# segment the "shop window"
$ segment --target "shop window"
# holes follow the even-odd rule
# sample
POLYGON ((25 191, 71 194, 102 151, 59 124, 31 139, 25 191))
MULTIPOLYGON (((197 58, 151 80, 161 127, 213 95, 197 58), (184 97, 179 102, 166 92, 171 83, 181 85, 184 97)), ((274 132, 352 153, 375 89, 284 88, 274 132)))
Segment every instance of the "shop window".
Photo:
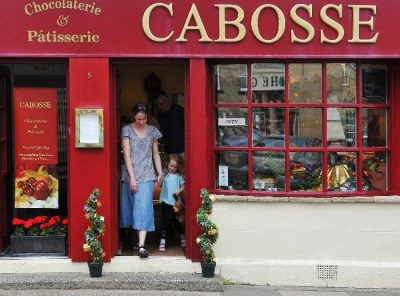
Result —
POLYGON ((306 192, 309 195, 339 194, 352 195, 389 191, 387 163, 391 153, 388 141, 390 101, 388 97, 388 76, 387 65, 338 62, 332 63, 314 63, 264 63, 220 64, 214 66, 215 88, 215 143, 214 147, 215 171, 215 189, 223 191, 247 191, 253 194, 281 194, 287 191, 300 196, 306 192))

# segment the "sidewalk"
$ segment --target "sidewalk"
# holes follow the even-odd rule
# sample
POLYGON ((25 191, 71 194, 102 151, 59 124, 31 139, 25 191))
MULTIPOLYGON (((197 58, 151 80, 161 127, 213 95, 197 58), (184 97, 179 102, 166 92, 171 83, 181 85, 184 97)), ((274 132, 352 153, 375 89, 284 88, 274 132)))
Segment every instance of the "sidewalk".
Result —
POLYGON ((252 286, 247 286, 234 285, 230 286, 224 286, 224 292, 221 294, 224 296, 257 296, 261 295, 266 296, 400 296, 400 290, 387 289, 363 289, 341 288, 328 288, 306 287, 286 287, 252 286))
POLYGON ((220 277, 210 278, 204 278, 198 273, 191 273, 137 272, 133 273, 129 272, 105 272, 101 278, 90 278, 87 272, 71 272, 67 273, 5 273, 0 275, 0 296, 17 296, 28 295, 33 296, 60 295, 73 296, 77 295, 94 296, 118 295, 122 296, 133 295, 148 296, 146 295, 196 296, 321 296, 400 296, 400 290, 394 289, 363 289, 341 288, 295 287, 283 287, 236 285, 223 285, 223 281, 220 277))
POLYGON ((217 274, 215 278, 208 279, 201 276, 200 265, 184 258, 176 257, 153 257, 148 260, 141 260, 135 257, 127 257, 121 256, 114 259, 112 264, 105 263, 103 270, 103 276, 99 278, 90 278, 87 263, 73 263, 67 258, 12 258, 2 257, 0 261, 0 296, 17 296, 28 295, 32 296, 77 295, 93 296, 118 295, 139 295, 143 296, 152 295, 193 296, 256 296, 260 295, 269 296, 400 296, 400 289, 371 289, 337 288, 299 287, 277 286, 258 286, 234 284, 223 285, 224 281, 217 274))

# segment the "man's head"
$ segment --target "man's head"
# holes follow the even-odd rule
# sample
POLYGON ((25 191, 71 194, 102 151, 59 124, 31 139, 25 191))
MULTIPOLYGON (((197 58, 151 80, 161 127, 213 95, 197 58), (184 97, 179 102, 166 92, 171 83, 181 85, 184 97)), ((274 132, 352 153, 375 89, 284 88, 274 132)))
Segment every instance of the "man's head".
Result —
POLYGON ((163 113, 166 112, 168 112, 170 109, 172 104, 171 100, 167 95, 165 91, 160 91, 157 97, 156 102, 159 111, 163 113))

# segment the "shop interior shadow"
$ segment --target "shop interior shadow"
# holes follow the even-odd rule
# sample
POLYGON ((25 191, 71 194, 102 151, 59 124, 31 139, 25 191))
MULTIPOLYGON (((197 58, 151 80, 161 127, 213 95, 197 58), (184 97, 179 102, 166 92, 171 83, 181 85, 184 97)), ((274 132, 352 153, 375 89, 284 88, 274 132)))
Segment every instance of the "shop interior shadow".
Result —
MULTIPOLYGON (((179 234, 173 229, 169 232, 166 240, 166 250, 162 252, 158 250, 160 241, 161 217, 160 208, 156 203, 154 208, 155 218, 155 223, 156 231, 147 233, 146 242, 146 248, 151 256, 185 256, 185 247, 181 247, 180 241, 179 234)), ((124 228, 120 230, 119 236, 120 238, 118 255, 123 256, 138 256, 138 252, 137 243, 138 240, 136 232, 129 229, 124 228)))

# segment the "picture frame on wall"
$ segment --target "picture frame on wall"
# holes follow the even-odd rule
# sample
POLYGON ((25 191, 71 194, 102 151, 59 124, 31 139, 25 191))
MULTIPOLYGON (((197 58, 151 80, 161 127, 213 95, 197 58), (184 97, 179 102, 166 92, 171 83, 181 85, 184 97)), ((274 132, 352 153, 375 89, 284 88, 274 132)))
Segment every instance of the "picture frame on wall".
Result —
POLYGON ((75 109, 75 147, 80 148, 103 148, 104 144, 103 109, 75 109))

